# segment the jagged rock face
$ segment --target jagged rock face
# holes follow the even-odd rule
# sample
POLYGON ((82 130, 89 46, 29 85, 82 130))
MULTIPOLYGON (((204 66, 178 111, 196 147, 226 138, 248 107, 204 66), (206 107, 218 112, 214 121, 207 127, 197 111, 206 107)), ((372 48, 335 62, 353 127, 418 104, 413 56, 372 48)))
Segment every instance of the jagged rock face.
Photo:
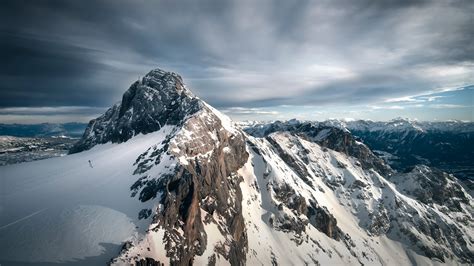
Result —
MULTIPOLYGON (((302 180, 310 186, 313 187, 313 185, 309 179, 309 174, 304 164, 305 162, 306 161, 301 162, 301 161, 296 160, 283 149, 280 145, 277 140, 276 140, 270 136, 269 135, 266 139, 266 140, 271 143, 277 152, 278 154, 283 160, 289 166, 295 171, 302 180)), ((305 152, 304 148, 301 152, 305 152)))
POLYGON ((382 235, 388 232, 390 228, 390 218, 383 204, 380 204, 378 208, 374 212, 369 215, 370 217, 370 221, 368 227, 369 232, 374 235, 382 235))
POLYGON ((124 94, 121 102, 116 104, 112 107, 103 115, 96 119, 91 120, 82 138, 69 152, 74 153, 89 149, 95 145, 110 142, 123 142, 140 133, 144 134, 156 131, 166 125, 179 125, 187 115, 192 115, 202 108, 203 104, 198 98, 194 97, 190 91, 186 89, 180 76, 174 73, 157 69, 151 71, 140 80, 135 82, 131 86, 124 94))
POLYGON ((333 150, 341 152, 359 159, 361 166, 365 169, 373 168, 380 173, 384 175, 391 175, 393 171, 383 160, 375 155, 367 146, 360 142, 358 142, 348 130, 340 126, 336 126, 326 123, 306 122, 302 122, 295 120, 291 120, 285 123, 278 121, 268 124, 254 126, 244 128, 244 131, 253 136, 258 137, 264 137, 278 131, 282 132, 287 131, 300 136, 308 140, 333 150))
POLYGON ((222 234, 229 236, 229 242, 224 244, 229 248, 216 249, 218 253, 223 256, 233 265, 242 265, 245 261, 245 254, 247 243, 241 205, 242 197, 239 185, 241 179, 234 174, 246 162, 248 155, 245 149, 245 142, 242 134, 238 133, 234 134, 223 129, 219 119, 210 112, 204 111, 203 113, 190 118, 183 126, 183 132, 178 134, 170 145, 169 152, 181 162, 176 175, 162 181, 167 183, 165 192, 162 194, 161 201, 164 210, 156 214, 154 222, 172 232, 164 237, 168 247, 168 253, 172 264, 181 265, 188 265, 192 263, 194 255, 202 255, 207 245, 204 227, 206 223, 217 223, 213 217, 221 217, 224 224, 219 225, 222 234), (183 229, 184 235, 173 234, 173 229, 183 229))
POLYGON ((418 165, 408 172, 394 176, 391 180, 393 182, 408 195, 426 204, 433 204, 444 205, 452 211, 462 211, 461 203, 469 204, 469 198, 465 194, 461 185, 457 183, 455 177, 439 170, 422 165, 418 165))
POLYGON ((312 200, 310 206, 306 215, 310 218, 311 224, 324 233, 329 237, 334 238, 332 239, 338 240, 342 239, 344 235, 341 229, 337 225, 337 221, 335 217, 324 207, 318 206, 319 205, 312 200))
POLYGON ((348 132, 339 128, 321 126, 323 127, 316 127, 310 124, 305 124, 298 131, 307 136, 314 141, 324 147, 330 148, 330 149, 341 152, 359 159, 362 167, 366 169, 374 168, 375 170, 384 175, 389 175, 393 173, 389 166, 384 163, 381 159, 374 155, 370 149, 365 145, 356 141, 354 137, 348 132))
POLYGON ((132 196, 137 196, 142 201, 157 200, 161 207, 154 212, 152 231, 165 230, 164 236, 160 240, 164 243, 169 263, 173 265, 189 265, 193 263, 195 256, 202 256, 206 249, 214 249, 215 253, 207 259, 210 264, 215 258, 215 254, 222 256, 233 265, 242 265, 245 261, 245 255, 247 247, 246 231, 242 214, 242 195, 239 185, 241 178, 234 173, 247 161, 248 155, 243 134, 236 130, 229 130, 222 125, 223 121, 208 107, 203 105, 201 110, 186 118, 179 128, 174 127, 163 142, 149 149, 140 156, 135 163, 136 167, 135 174, 139 177, 136 183, 131 186, 132 196), (216 224, 221 234, 226 237, 227 241, 214 246, 208 242, 208 236, 205 229, 207 224, 216 224), (155 167, 163 170, 155 172, 155 167))
POLYGON ((340 228, 337 225, 337 221, 331 213, 325 207, 321 207, 314 199, 307 199, 297 193, 292 187, 285 183, 280 185, 274 184, 273 189, 275 197, 280 203, 277 208, 279 212, 284 210, 283 206, 292 211, 295 217, 291 218, 284 214, 284 212, 278 213, 272 217, 271 223, 277 230, 281 230, 287 232, 294 232, 298 235, 300 235, 306 230, 306 226, 310 224, 329 237, 339 241, 344 235, 340 228), (303 214, 306 218, 301 218, 303 214))

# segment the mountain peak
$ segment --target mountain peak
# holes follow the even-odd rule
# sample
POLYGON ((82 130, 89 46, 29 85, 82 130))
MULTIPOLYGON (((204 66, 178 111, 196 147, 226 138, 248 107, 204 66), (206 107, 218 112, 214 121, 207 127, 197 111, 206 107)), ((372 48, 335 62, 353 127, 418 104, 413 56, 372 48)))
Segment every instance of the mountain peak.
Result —
POLYGON ((141 84, 146 85, 153 88, 156 88, 156 84, 161 84, 163 81, 175 86, 160 86, 159 89, 173 89, 180 93, 185 92, 192 95, 190 91, 186 89, 182 78, 180 75, 174 72, 170 72, 157 68, 147 73, 142 79, 138 81, 141 84))
POLYGON ((116 104, 106 111, 106 113, 99 117, 90 121, 88 126, 82 138, 69 152, 74 153, 89 149, 95 145, 108 142, 123 142, 141 133, 144 134, 156 131, 166 125, 177 125, 182 124, 184 118, 199 111, 204 107, 204 103, 186 88, 182 79, 178 74, 158 69, 154 69, 147 74, 142 78, 132 84, 128 90, 123 94, 122 101, 116 104))

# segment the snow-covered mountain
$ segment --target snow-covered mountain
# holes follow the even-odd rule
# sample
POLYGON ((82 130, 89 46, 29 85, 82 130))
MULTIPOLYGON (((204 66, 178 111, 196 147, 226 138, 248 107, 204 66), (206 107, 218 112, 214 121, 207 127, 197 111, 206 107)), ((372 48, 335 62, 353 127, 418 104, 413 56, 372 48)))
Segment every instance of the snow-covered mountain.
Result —
POLYGON ((473 199, 453 176, 426 166, 418 166, 406 174, 395 171, 345 128, 331 123, 321 124, 292 122, 250 126, 244 132, 228 118, 192 94, 185 86, 179 75, 161 70, 153 70, 126 91, 122 100, 100 117, 90 122, 83 136, 68 156, 29 163, 0 167, 2 184, 0 210, 0 263, 4 265, 40 262, 62 262, 88 265, 110 263, 114 265, 190 265, 246 265, 359 264, 368 265, 449 264, 474 263, 473 199))
POLYGON ((396 118, 386 122, 366 120, 341 121, 346 127, 353 130, 368 131, 384 131, 385 133, 398 132, 407 132, 411 131, 426 132, 443 132, 466 133, 470 133, 474 132, 474 123, 470 122, 456 120, 431 122, 429 121, 421 121, 403 118, 396 118))
POLYGON ((411 168, 418 164, 425 164, 436 167, 454 174, 461 179, 474 180, 474 149, 470 148, 474 146, 474 123, 470 122, 456 121, 434 122, 422 122, 405 119, 395 119, 388 122, 357 121, 346 122, 345 127, 349 129, 351 133, 359 138, 372 149, 378 153, 386 157, 391 166, 401 171, 408 168, 411 168))
POLYGON ((243 121, 237 123, 240 127, 262 132, 271 128, 280 127, 280 129, 297 126, 308 122, 319 125, 335 127, 351 131, 359 131, 382 132, 385 134, 390 134, 395 132, 409 134, 412 132, 452 132, 457 134, 470 133, 474 133, 474 123, 472 122, 455 120, 445 121, 437 121, 433 122, 429 121, 421 121, 405 118, 396 118, 389 121, 356 120, 334 119, 319 122, 311 121, 304 121, 293 119, 286 121, 273 121, 269 122, 255 121, 243 121))
POLYGON ((240 122, 240 126, 252 134, 261 136, 269 132, 290 130, 310 125, 318 127, 334 127, 347 131, 358 140, 364 143, 376 154, 387 162, 393 168, 399 171, 405 171, 419 164, 424 164, 444 170, 467 182, 474 179, 474 148, 474 126, 473 122, 454 121, 434 122, 423 122, 407 119, 398 118, 387 122, 377 122, 366 120, 347 121, 334 119, 321 122, 298 121, 298 120, 267 122, 240 122))
MULTIPOLYGON (((418 166, 406 173, 398 173, 378 161, 376 156, 362 143, 354 139, 347 129, 332 121, 319 123, 299 122, 293 120, 285 123, 258 124, 245 128, 248 133, 255 136, 254 142, 268 147, 268 152, 261 153, 268 165, 278 157, 284 162, 275 163, 270 169, 290 167, 277 176, 285 177, 283 183, 289 183, 286 172, 296 174, 296 179, 306 176, 309 184, 318 183, 317 188, 309 189, 308 196, 303 196, 306 200, 318 202, 323 199, 334 198, 336 203, 325 205, 331 209, 342 208, 347 212, 337 211, 332 212, 336 221, 355 219, 353 226, 367 234, 362 239, 388 239, 402 244, 410 261, 398 258, 402 264, 418 264, 419 254, 446 262, 449 257, 464 256, 468 254, 466 258, 460 260, 466 263, 472 261, 472 199, 453 176, 425 166, 418 166), (463 218, 471 222, 458 224, 463 218), (354 153, 353 150, 361 150, 365 152, 354 153), (454 243, 465 237, 461 242, 454 243)), ((357 235, 352 229, 346 228, 348 236, 357 235)), ((385 248, 371 246, 376 254, 385 248)), ((295 186, 293 194, 301 193, 302 189, 295 186)), ((378 255, 384 263, 395 263, 378 255)), ((378 260, 361 261, 366 265, 378 260)), ((405 253, 396 251, 397 255, 405 253)))

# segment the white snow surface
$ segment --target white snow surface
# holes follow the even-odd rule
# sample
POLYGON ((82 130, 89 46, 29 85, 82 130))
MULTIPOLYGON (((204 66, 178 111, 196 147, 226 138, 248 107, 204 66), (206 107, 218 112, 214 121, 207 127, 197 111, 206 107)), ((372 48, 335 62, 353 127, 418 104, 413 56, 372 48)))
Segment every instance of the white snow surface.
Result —
POLYGON ((32 162, 0 167, 0 263, 41 262, 62 262, 83 260, 84 264, 92 265, 86 259, 106 253, 113 257, 119 252, 119 246, 126 240, 137 237, 148 228, 149 220, 138 220, 138 212, 144 208, 153 208, 153 202, 142 203, 136 198, 131 197, 130 187, 138 178, 132 174, 134 169, 133 163, 139 155, 153 145, 161 142, 172 128, 167 126, 158 131, 145 135, 139 135, 124 143, 118 144, 109 143, 95 146, 90 150, 67 156, 32 162), (90 159, 92 167, 87 163, 90 159))

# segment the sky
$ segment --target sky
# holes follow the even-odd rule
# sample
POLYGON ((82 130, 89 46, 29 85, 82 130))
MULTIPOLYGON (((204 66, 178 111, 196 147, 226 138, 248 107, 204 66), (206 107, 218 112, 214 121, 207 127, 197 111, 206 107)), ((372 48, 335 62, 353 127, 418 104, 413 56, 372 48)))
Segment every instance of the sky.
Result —
POLYGON ((179 73, 189 88, 202 99, 237 120, 263 120, 286 119, 322 120, 333 118, 388 120, 398 117, 426 120, 474 120, 474 0, 397 1, 340 0, 300 1, 223 1, 145 1, 101 0, 89 2, 72 0, 42 1, 3 0, 0 14, 0 123, 85 122, 99 115, 118 100, 129 85, 155 67, 179 73))

